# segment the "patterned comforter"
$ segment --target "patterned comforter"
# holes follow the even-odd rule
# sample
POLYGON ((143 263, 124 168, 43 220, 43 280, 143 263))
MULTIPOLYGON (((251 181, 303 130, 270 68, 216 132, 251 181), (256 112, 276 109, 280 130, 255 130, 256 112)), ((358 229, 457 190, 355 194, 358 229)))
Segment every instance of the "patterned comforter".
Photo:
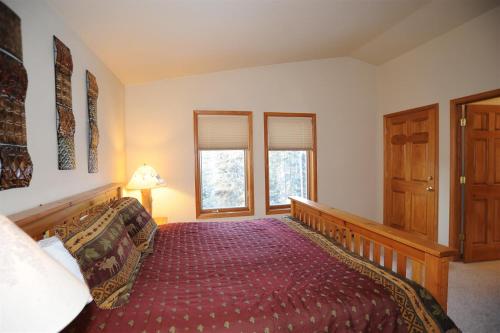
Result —
POLYGON ((433 298, 421 287, 357 256, 343 250, 330 241, 299 223, 287 218, 279 220, 270 218, 240 222, 172 223, 160 227, 155 238, 154 252, 145 258, 132 291, 129 303, 115 310, 100 310, 93 303, 87 306, 65 331, 72 332, 163 332, 169 333, 196 332, 384 332, 459 332, 453 322, 446 316, 433 298))

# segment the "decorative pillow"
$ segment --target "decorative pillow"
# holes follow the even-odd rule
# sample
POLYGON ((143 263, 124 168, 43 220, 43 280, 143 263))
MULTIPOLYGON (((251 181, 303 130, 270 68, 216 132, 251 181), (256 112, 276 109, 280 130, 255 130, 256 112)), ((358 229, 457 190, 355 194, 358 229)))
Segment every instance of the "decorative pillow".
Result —
POLYGON ((126 303, 138 269, 140 265, 141 254, 136 248, 125 227, 121 217, 115 209, 110 208, 104 211, 99 211, 91 214, 82 220, 78 220, 55 228, 56 235, 61 238, 65 246, 76 259, 98 307, 105 309, 116 308, 126 303))
POLYGON ((157 229, 157 225, 154 220, 137 199, 129 197, 124 197, 117 200, 111 204, 111 207, 117 210, 122 218, 125 225, 137 249, 143 252, 146 252, 151 249, 151 246, 154 239, 154 235, 157 229))
MULTIPOLYGON (((69 271, 79 280, 86 284, 86 282, 81 272, 77 261, 69 252, 64 246, 61 240, 55 236, 53 236, 48 238, 38 241, 38 245, 52 258, 67 269, 69 271)), ((92 302, 93 300, 89 289, 89 299, 87 300, 87 304, 92 302)))
POLYGON ((80 220, 81 220, 85 219, 88 215, 99 213, 108 209, 112 203, 107 201, 100 204, 94 206, 87 210, 84 214, 80 216, 80 220))

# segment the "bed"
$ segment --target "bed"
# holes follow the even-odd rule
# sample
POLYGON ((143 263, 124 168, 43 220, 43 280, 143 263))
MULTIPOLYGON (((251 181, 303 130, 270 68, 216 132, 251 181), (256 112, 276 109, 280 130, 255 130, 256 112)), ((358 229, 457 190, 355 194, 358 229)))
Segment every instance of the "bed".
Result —
MULTIPOLYGON (((413 237, 404 233, 346 213, 300 198, 292 198, 292 216, 277 219, 269 218, 236 222, 170 223, 159 228, 155 236, 154 251, 144 259, 132 290, 129 302, 120 308, 109 310, 98 309, 93 303, 89 304, 65 331, 72 332, 330 332, 339 331, 430 332, 459 331, 446 315, 447 281, 448 262, 456 253, 451 249, 413 237)), ((9 217, 36 239, 42 237, 44 231, 55 225, 79 218, 101 203, 114 200, 120 196, 120 184, 113 184, 99 189, 9 217)))

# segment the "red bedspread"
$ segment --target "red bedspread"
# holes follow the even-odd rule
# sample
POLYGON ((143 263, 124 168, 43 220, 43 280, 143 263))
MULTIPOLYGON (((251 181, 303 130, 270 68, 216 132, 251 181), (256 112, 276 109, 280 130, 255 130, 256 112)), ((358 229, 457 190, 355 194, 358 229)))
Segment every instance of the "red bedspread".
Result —
POLYGON ((68 329, 80 332, 314 332, 380 331, 387 332, 407 330, 398 306, 384 287, 343 263, 309 239, 284 223, 275 219, 263 219, 254 221, 236 222, 173 223, 160 227, 156 235, 154 252, 145 259, 136 281, 128 305, 112 310, 100 310, 94 304, 88 305, 68 329))

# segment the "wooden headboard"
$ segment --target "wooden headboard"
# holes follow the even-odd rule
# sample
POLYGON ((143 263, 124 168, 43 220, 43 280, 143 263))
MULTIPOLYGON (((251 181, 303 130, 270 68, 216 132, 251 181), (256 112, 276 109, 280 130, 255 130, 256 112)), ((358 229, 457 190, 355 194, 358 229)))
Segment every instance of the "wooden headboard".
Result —
POLYGON ((8 217, 33 238, 37 240, 43 238, 44 233, 56 225, 65 223, 72 221, 90 213, 98 205, 115 200, 121 197, 122 191, 122 184, 118 183, 113 183, 92 190, 46 204, 8 216, 8 217))

